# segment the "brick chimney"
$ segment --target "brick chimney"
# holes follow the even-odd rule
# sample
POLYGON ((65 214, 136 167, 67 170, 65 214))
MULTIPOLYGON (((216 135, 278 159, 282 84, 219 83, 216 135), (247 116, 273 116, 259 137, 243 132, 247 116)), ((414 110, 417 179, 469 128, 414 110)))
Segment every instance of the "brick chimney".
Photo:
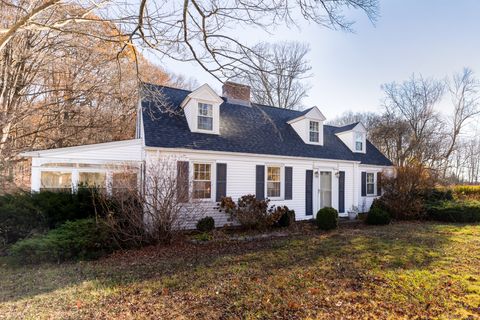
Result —
POLYGON ((223 95, 227 100, 227 102, 238 104, 246 105, 250 106, 250 87, 246 85, 236 83, 227 81, 222 86, 223 95))

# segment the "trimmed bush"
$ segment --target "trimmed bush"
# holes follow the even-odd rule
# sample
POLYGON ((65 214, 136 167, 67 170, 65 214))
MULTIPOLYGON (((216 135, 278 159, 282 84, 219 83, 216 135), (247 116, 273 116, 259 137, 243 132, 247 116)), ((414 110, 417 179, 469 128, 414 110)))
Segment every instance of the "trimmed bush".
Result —
POLYGON ((45 219, 39 208, 35 207, 31 201, 24 201, 29 199, 27 196, 5 195, 0 197, 0 246, 10 244, 33 234, 45 232, 47 228, 45 219))
POLYGON ((391 222, 391 218, 389 213, 385 210, 378 206, 372 206, 366 217, 366 223, 372 225, 386 225, 390 223, 391 222))
POLYGON ((280 217, 278 221, 277 220, 277 225, 280 227, 286 227, 290 226, 294 221, 295 223, 295 212, 294 210, 290 210, 287 206, 283 206, 281 207, 277 207, 276 209, 279 213, 280 217))
POLYGON ((480 200, 480 186, 458 185, 460 186, 455 186, 451 188, 451 191, 454 195, 456 199, 463 200, 480 200))
POLYGON ((73 193, 65 191, 56 192, 44 191, 37 193, 24 193, 8 194, 0 196, 0 243, 6 244, 10 244, 19 240, 37 233, 43 233, 49 230, 57 227, 68 221, 73 221, 79 219, 91 218, 97 215, 103 216, 102 212, 96 212, 94 202, 97 194, 95 189, 79 188, 77 192, 73 193))
POLYGON ((273 225, 277 220, 274 219, 269 209, 269 199, 262 200, 256 199, 255 195, 248 194, 243 196, 238 199, 237 203, 234 202, 231 197, 224 197, 219 205, 219 210, 223 211, 229 215, 231 219, 239 222, 242 227, 249 229, 264 229, 273 225))
POLYGON ((480 222, 480 201, 464 201, 460 202, 450 201, 444 201, 428 207, 427 212, 429 219, 446 222, 458 222, 467 223, 480 222))
POLYGON ((48 228, 51 229, 58 227, 67 221, 95 217, 95 209, 94 202, 97 191, 91 188, 79 187, 75 194, 68 191, 53 192, 49 191, 44 191, 37 193, 32 193, 30 197, 33 205, 41 211, 44 217, 48 228))
POLYGON ((212 231, 215 227, 215 222, 213 217, 208 216, 199 220, 196 225, 197 230, 198 230, 202 232, 208 232, 212 231))
POLYGON ((316 219, 316 223, 319 229, 326 230, 330 230, 334 229, 338 227, 338 211, 335 209, 331 207, 326 207, 321 209, 317 212, 316 219))
POLYGON ((93 259, 111 251, 110 238, 102 222, 97 223, 94 219, 82 219, 77 221, 68 222, 44 235, 39 235, 19 241, 12 246, 9 252, 11 257, 16 261, 20 263, 63 262, 61 261, 80 259, 93 259))

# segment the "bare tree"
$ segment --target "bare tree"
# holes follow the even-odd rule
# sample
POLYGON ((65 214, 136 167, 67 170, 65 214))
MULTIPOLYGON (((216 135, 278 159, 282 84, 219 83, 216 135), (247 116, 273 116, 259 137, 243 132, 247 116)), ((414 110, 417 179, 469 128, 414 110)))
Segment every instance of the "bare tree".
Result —
POLYGON ((70 27, 74 23, 98 23, 104 21, 115 22, 119 26, 115 31, 103 34, 82 32, 107 41, 113 41, 123 44, 124 49, 131 48, 135 45, 141 45, 154 50, 158 53, 176 60, 197 62, 203 69, 218 78, 239 75, 246 69, 258 68, 250 57, 254 53, 248 46, 237 40, 232 31, 234 27, 260 29, 268 32, 271 28, 280 24, 296 24, 294 17, 301 17, 306 20, 329 28, 351 30, 352 22, 345 17, 344 10, 354 9, 363 11, 374 22, 377 16, 378 0, 295 0, 291 2, 271 0, 261 2, 250 0, 210 0, 202 2, 195 0, 186 0, 182 2, 166 1, 115 2, 107 0, 85 1, 70 1, 48 0, 35 2, 10 0, 0 2, 1 8, 12 7, 16 9, 17 15, 0 29, 0 51, 16 34, 28 31, 38 32, 47 29, 52 29, 63 32, 71 32, 70 27))
POLYGON ((454 75, 452 80, 447 82, 447 86, 451 97, 453 108, 453 116, 450 121, 451 132, 449 134, 449 142, 444 153, 444 157, 448 159, 455 149, 459 137, 468 121, 480 113, 479 104, 479 98, 480 82, 476 79, 472 70, 468 68, 464 68, 462 72, 454 75))
MULTIPOLYGON (((132 50, 123 50, 119 43, 105 41, 85 35, 73 33, 73 28, 78 26, 71 24, 69 33, 48 29, 16 33, 0 52, 0 181, 2 190, 12 186, 12 171, 22 159, 16 157, 17 153, 26 149, 42 149, 133 138, 136 107, 138 93, 138 79, 146 78, 159 84, 171 84, 182 85, 186 80, 167 74, 160 68, 147 62, 142 56, 132 50)), ((81 26, 80 31, 96 32, 100 34, 108 32, 113 27, 109 24, 88 24, 81 26)), ((0 16, 6 16, 13 12, 0 12, 0 16)))
POLYGON ((338 126, 342 126, 358 122, 360 122, 366 127, 367 131, 375 126, 375 124, 379 122, 380 115, 374 112, 356 112, 348 111, 335 118, 328 122, 329 125, 338 126))
POLYGON ((147 161, 142 185, 133 184, 129 178, 132 172, 131 168, 119 173, 128 179, 118 180, 111 188, 112 194, 99 199, 98 205, 101 212, 108 212, 106 221, 114 236, 120 246, 139 245, 147 243, 169 243, 176 232, 186 228, 190 224, 194 224, 200 219, 204 217, 205 204, 195 198, 192 191, 193 186, 187 170, 182 170, 180 158, 175 157, 164 156, 157 158, 152 158, 147 161))
POLYGON ((443 155, 437 151, 440 150, 441 137, 444 133, 439 130, 443 127, 441 119, 436 107, 442 98, 444 90, 443 82, 432 79, 426 79, 421 76, 417 77, 413 74, 410 79, 400 84, 394 82, 381 86, 385 94, 384 106, 386 114, 392 119, 397 119, 408 125, 409 135, 409 140, 403 141, 399 151, 401 152, 399 165, 403 165, 406 162, 417 162, 425 164, 437 161, 443 155))
POLYGON ((302 105, 302 99, 307 96, 309 85, 301 82, 311 76, 309 73, 311 68, 306 59, 309 50, 309 46, 295 42, 282 42, 273 44, 262 43, 257 45, 253 48, 254 54, 252 59, 258 67, 243 73, 241 81, 247 83, 251 88, 252 97, 254 102, 261 104, 276 106, 281 108, 290 109, 299 109, 302 105))

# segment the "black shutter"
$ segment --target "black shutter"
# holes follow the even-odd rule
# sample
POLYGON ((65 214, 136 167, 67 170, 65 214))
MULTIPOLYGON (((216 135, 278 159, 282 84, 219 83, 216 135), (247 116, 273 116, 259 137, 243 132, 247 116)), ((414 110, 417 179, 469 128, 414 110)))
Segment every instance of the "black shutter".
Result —
POLYGON ((361 172, 361 196, 365 197, 367 195, 366 192, 366 172, 361 172))
POLYGON ((284 199, 287 200, 291 200, 292 198, 292 178, 293 168, 291 167, 285 167, 285 190, 284 199))
POLYGON ((255 195, 258 200, 262 200, 265 199, 265 166, 263 165, 257 165, 256 168, 256 190, 255 195))
POLYGON ((305 215, 309 216, 313 215, 313 170, 306 170, 306 175, 305 196, 305 215))
POLYGON ((382 174, 381 172, 377 172, 377 196, 381 196, 382 195, 382 191, 381 187, 382 183, 382 174))
POLYGON ((179 202, 188 202, 189 198, 189 162, 187 161, 178 161, 177 164, 177 197, 179 202))
POLYGON ((339 200, 339 206, 338 204, 339 213, 344 213, 345 211, 345 173, 344 171, 340 171, 339 174, 339 194, 338 192, 339 200))
POLYGON ((219 202, 224 197, 226 197, 227 177, 227 165, 224 163, 217 163, 216 166, 216 201, 219 202))

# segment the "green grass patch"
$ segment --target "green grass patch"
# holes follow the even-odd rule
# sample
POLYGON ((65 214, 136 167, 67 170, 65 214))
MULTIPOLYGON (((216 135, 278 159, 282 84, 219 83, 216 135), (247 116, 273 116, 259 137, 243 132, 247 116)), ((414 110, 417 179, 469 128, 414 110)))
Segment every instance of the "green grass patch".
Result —
POLYGON ((395 223, 384 227, 362 226, 328 232, 312 231, 301 236, 272 240, 209 242, 203 244, 181 243, 168 247, 159 246, 119 253, 98 261, 79 262, 56 265, 50 264, 12 268, 0 261, 0 315, 8 319, 27 318, 41 319, 60 318, 89 319, 93 318, 230 319, 377 318, 383 319, 424 318, 480 318, 480 225, 425 223, 395 223))

